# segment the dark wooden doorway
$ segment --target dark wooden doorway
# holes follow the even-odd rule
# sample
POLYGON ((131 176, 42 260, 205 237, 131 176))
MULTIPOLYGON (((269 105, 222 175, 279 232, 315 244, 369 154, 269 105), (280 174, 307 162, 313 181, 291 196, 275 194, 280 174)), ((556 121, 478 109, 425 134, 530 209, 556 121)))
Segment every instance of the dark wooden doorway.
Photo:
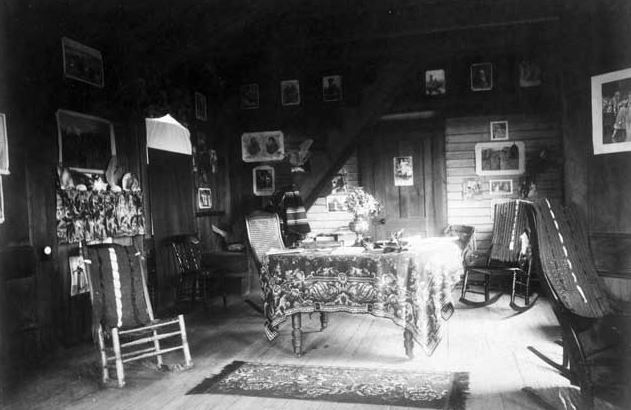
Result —
POLYGON ((376 240, 385 239, 393 232, 404 229, 406 235, 438 236, 446 223, 446 190, 444 140, 444 121, 401 120, 399 121, 382 121, 373 127, 359 145, 359 155, 361 184, 368 191, 374 194, 384 207, 382 214, 385 219, 385 224, 375 225, 373 235, 376 240), (398 157, 412 157, 413 180, 410 186, 395 186, 394 159, 398 157))

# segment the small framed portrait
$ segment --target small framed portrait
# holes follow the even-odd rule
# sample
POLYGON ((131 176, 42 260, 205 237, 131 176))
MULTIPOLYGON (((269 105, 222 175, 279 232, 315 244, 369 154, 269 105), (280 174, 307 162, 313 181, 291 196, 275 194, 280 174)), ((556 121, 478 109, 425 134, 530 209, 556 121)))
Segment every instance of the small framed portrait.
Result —
POLYGON ((483 176, 508 175, 512 175, 523 174, 525 170, 525 144, 521 141, 512 142, 507 141, 501 142, 476 143, 475 148, 476 174, 483 176))
POLYGON ((65 37, 62 37, 62 47, 63 67, 64 77, 69 78, 95 86, 95 87, 104 88, 104 80, 103 59, 100 51, 65 37))
POLYGON ((348 212, 348 207, 346 202, 347 194, 343 193, 338 193, 332 194, 326 197, 327 208, 328 212, 348 212))
POLYGON ((541 67, 536 61, 530 60, 521 60, 518 65, 519 71, 519 86, 522 88, 528 88, 540 86, 542 83, 542 72, 541 67))
POLYGON ((489 180, 489 191, 491 195, 508 195, 513 194, 513 180, 509 179, 498 179, 494 180, 489 180))
POLYGON ((212 193, 211 188, 198 188, 197 194, 198 210, 205 210, 212 209, 212 193))
POLYGON ((508 121, 490 121, 490 131, 491 141, 497 141, 508 140, 509 136, 508 121))
POLYGON ((272 166, 264 165, 253 168, 253 189, 254 195, 259 196, 269 196, 273 194, 275 190, 275 170, 272 166))
POLYGON ((259 85, 255 83, 241 85, 240 90, 240 105, 241 109, 255 109, 259 108, 259 85))
POLYGON ((242 153, 242 158, 244 162, 256 162, 279 161, 285 159, 284 134, 280 131, 270 131, 243 133, 241 137, 242 153))
POLYGON ((85 268, 83 257, 79 256, 68 256, 71 279, 71 284, 70 295, 75 296, 80 294, 89 292, 89 287, 88 280, 85 268))
POLYGON ((195 92, 195 116, 197 120, 203 121, 207 121, 207 99, 205 95, 199 92, 195 92))
POLYGON ((116 155, 115 137, 112 123, 102 118, 65 110, 58 110, 56 114, 58 131, 58 161, 65 167, 74 169, 78 171, 92 173, 104 173, 112 156, 116 155))
POLYGON ((446 77, 444 69, 438 69, 434 70, 429 70, 425 71, 424 76, 424 88, 426 96, 441 96, 446 94, 446 77))
POLYGON ((342 75, 331 75, 322 77, 323 101, 327 102, 340 101, 343 99, 342 84, 342 75))
POLYGON ((394 157, 393 160, 394 186, 414 186, 413 169, 413 160, 412 156, 401 156, 399 157, 394 157))
POLYGON ((592 133, 594 155, 631 151, 631 68, 595 76, 591 77, 592 115, 592 133))
POLYGON ((281 82, 280 87, 281 97, 281 101, 283 106, 289 106, 300 105, 301 101, 300 89, 299 80, 286 80, 281 82))
POLYGON ((493 64, 489 62, 483 63, 478 63, 470 65, 470 82, 472 91, 487 91, 493 89, 493 64))

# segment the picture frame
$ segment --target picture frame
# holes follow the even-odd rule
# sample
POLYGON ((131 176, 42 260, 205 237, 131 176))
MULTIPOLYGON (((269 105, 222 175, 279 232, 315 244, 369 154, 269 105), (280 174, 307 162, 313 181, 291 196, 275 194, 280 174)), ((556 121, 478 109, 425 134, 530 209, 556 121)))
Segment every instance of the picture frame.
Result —
POLYGON ((606 154, 631 151, 631 68, 624 69, 591 77, 592 119, 592 136, 594 155, 606 154))
POLYGON ((327 76, 322 76, 322 85, 323 101, 327 102, 331 102, 340 101, 343 99, 342 76, 340 75, 331 75, 327 76))
POLYGON ((471 90, 475 92, 482 91, 487 91, 492 90, 494 85, 493 80, 493 64, 490 62, 485 62, 483 63, 475 63, 470 66, 470 82, 471 90))
POLYGON ((208 210, 213 208, 212 193, 211 188, 205 187, 201 187, 197 189, 197 202, 199 210, 208 210))
POLYGON ((245 110, 258 109, 259 107, 259 85, 256 83, 250 83, 241 85, 240 90, 240 107, 245 110))
POLYGON ((542 70, 540 65, 537 61, 526 59, 524 59, 519 62, 518 66, 519 74, 519 88, 528 88, 537 87, 542 84, 542 70))
POLYGON ((348 205, 347 207, 346 200, 349 194, 345 193, 336 193, 327 196, 326 201, 327 211, 332 213, 333 212, 349 212, 348 205))
POLYGON ((82 256, 77 255, 73 255, 68 257, 68 261, 70 272, 71 283, 70 296, 76 296, 85 293, 89 293, 89 287, 86 269, 84 260, 82 256))
POLYGON ((58 133, 58 160, 63 166, 80 172, 93 173, 104 173, 111 157, 116 155, 116 147, 113 124, 109 121, 102 118, 72 111, 59 109, 56 113, 58 133))
POLYGON ((489 191, 491 195, 510 195, 514 193, 513 186, 513 179, 493 179, 489 181, 489 191))
POLYGON ((446 94, 446 73, 444 69, 434 69, 430 70, 425 70, 423 80, 424 91, 425 95, 431 97, 442 96, 446 94))
POLYGON ((99 88, 104 88, 104 73, 102 53, 98 50, 66 37, 62 37, 62 48, 63 70, 64 77, 92 85, 99 88))
POLYGON ((475 150, 476 174, 483 176, 512 175, 519 175, 524 173, 525 169, 525 144, 521 141, 506 141, 502 142, 476 143, 475 150))
POLYGON ((257 162, 280 161, 285 158, 284 136, 281 130, 273 131, 253 132, 243 133, 241 137, 242 153, 242 160, 245 162, 257 162))
POLYGON ((7 129, 6 120, 6 116, 4 113, 0 113, 0 175, 10 175, 9 166, 9 150, 7 129))
POLYGON ((199 92, 194 92, 195 108, 195 116, 197 120, 203 121, 207 121, 207 98, 203 93, 199 92))
POLYGON ((281 102, 283 106, 291 106, 300 105, 301 101, 300 87, 299 80, 285 80, 280 82, 281 102))
POLYGON ((271 196, 275 191, 275 171, 274 167, 267 165, 262 165, 253 168, 252 172, 253 184, 253 192, 255 196, 271 196))
POLYGON ((398 156, 393 158, 393 164, 394 186, 414 186, 414 177, 413 156, 398 156))
POLYGON ((509 134, 508 121, 490 121, 490 137, 491 141, 500 141, 509 139, 509 134))

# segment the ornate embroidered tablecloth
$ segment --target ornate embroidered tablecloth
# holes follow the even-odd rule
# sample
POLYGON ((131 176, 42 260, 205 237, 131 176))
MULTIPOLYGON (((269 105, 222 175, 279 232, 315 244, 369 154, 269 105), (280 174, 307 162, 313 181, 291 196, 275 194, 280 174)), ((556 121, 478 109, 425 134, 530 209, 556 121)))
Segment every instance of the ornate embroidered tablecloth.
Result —
POLYGON ((273 340, 278 335, 278 326, 294 313, 331 312, 369 313, 375 316, 388 318, 401 327, 430 355, 441 340, 441 324, 450 318, 453 312, 452 289, 462 275, 461 250, 453 241, 445 238, 430 238, 422 241, 412 250, 399 253, 366 252, 359 254, 343 254, 343 249, 334 253, 312 250, 293 253, 271 253, 264 258, 261 271, 261 282, 265 301, 264 308, 267 319, 265 330, 269 339, 273 340))

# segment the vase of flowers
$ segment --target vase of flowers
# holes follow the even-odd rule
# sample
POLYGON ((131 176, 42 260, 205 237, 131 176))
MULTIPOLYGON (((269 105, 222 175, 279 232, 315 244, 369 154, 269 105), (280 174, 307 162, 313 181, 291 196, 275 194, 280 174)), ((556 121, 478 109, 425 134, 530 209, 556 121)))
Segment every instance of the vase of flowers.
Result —
POLYGON ((355 245, 359 246, 363 244, 365 235, 369 232, 372 219, 381 211, 381 205, 372 195, 360 187, 355 187, 349 189, 345 203, 349 210, 353 215, 353 219, 349 224, 349 229, 356 234, 356 241, 355 245))

